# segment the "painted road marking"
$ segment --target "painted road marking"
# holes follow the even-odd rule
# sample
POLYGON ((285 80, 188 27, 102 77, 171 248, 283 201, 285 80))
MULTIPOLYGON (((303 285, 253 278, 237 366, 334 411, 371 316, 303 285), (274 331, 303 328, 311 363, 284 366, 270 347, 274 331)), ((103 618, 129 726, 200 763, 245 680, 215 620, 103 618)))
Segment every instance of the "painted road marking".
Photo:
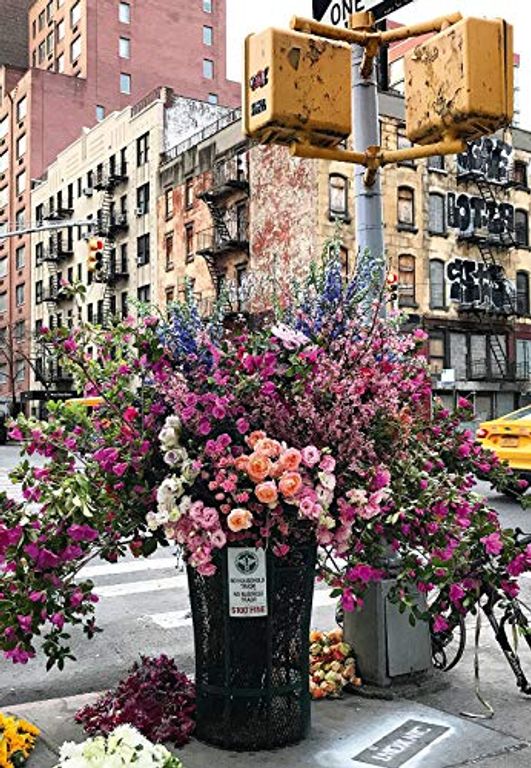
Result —
POLYGON ((400 768, 442 736, 448 733, 450 727, 416 720, 408 720, 400 726, 351 759, 368 765, 377 766, 385 765, 389 768, 400 768))
POLYGON ((80 571, 80 577, 85 578, 90 578, 117 575, 146 571, 162 570, 167 569, 176 569, 177 565, 177 558, 154 558, 152 559, 146 559, 114 563, 107 563, 87 566, 80 571))
POLYGON ((178 576, 162 579, 146 580, 112 585, 94 586, 94 593, 101 597, 120 597, 137 594, 184 588, 187 584, 187 579, 184 574, 178 576))

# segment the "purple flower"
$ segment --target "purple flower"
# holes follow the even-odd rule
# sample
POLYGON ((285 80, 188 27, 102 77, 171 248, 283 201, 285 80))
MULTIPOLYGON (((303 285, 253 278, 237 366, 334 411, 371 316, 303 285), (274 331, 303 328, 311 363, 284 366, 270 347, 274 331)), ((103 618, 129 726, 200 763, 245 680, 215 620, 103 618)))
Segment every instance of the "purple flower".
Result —
POLYGON ((495 556, 499 554, 503 548, 503 543, 500 535, 497 531, 491 534, 480 539, 481 543, 483 543, 486 552, 495 556))
POLYGON ((59 612, 55 612, 50 618, 50 620, 52 624, 60 629, 62 629, 64 625, 65 621, 64 615, 59 612))
POLYGON ((16 663, 26 664, 29 660, 35 656, 35 651, 26 651, 18 646, 13 649, 4 652, 4 657, 16 663))
POLYGON ((433 628, 434 632, 438 633, 446 631, 449 627, 449 623, 443 616, 439 614, 439 615, 435 616, 433 623, 433 628))
POLYGON ((73 541, 80 542, 90 542, 96 540, 99 536, 99 532, 90 526, 85 524, 72 524, 67 530, 68 535, 73 541))
POLYGON ((465 596, 466 592, 460 584, 451 584, 449 591, 449 595, 450 599, 453 603, 457 603, 461 601, 465 596))
POLYGON ((249 423, 244 417, 240 418, 236 421, 236 427, 239 433, 243 435, 247 433, 248 432, 250 427, 249 423))
POLYGON ((31 632, 33 619, 32 615, 25 615, 17 614, 17 619, 19 624, 23 631, 27 633, 31 632))

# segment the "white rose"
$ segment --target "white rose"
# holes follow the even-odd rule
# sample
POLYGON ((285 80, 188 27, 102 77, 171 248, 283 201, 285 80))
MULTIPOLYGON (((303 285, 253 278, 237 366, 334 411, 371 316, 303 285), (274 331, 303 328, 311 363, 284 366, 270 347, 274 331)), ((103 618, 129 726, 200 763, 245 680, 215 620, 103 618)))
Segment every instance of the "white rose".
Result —
POLYGON ((182 423, 180 417, 174 415, 171 416, 167 417, 165 424, 166 426, 170 427, 180 434, 182 427, 182 423))
POLYGON ((177 447, 179 443, 178 434, 173 428, 168 427, 164 427, 159 434, 159 440, 164 450, 169 450, 169 449, 177 447))

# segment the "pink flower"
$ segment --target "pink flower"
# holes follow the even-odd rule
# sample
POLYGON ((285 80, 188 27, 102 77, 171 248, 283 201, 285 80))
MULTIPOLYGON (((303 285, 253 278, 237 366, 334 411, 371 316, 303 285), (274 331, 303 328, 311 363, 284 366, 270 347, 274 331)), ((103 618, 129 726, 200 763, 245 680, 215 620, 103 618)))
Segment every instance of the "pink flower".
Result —
POLYGON ((466 593, 462 586, 454 583, 450 586, 449 593, 450 600, 454 603, 458 603, 465 597, 466 593))
POLYGON ((35 651, 27 651, 23 649, 19 646, 14 647, 16 648, 4 652, 4 657, 16 663, 26 664, 29 660, 35 656, 35 651))
POLYGON ((207 419, 201 419, 198 425, 197 430, 200 435, 205 436, 209 434, 211 430, 211 424, 209 420, 207 419))
POLYGON ((302 460, 304 464, 308 467, 312 467, 319 463, 321 457, 321 453, 315 446, 311 445, 303 448, 301 452, 302 456, 302 460))
POLYGON ((500 554, 503 548, 503 543, 500 535, 497 531, 491 534, 480 539, 481 543, 483 543, 486 552, 495 556, 500 554))
POLYGON ((210 577, 216 573, 216 566, 212 563, 201 563, 197 568, 198 573, 206 577, 210 577))
POLYGON ((132 423, 138 416, 138 410, 132 406, 128 406, 125 410, 123 414, 123 419, 128 423, 132 423))
POLYGON ((333 473, 335 469, 336 465, 336 460, 331 456, 325 453, 322 457, 319 465, 320 469, 327 473, 333 473))
POLYGON ((118 477, 122 477, 126 472, 128 468, 128 464, 126 462, 122 462, 114 465, 113 464, 112 470, 113 474, 117 476, 118 477))
POLYGON ((10 430, 8 434, 9 438, 13 440, 19 440, 19 441, 24 439, 24 436, 22 432, 18 426, 13 426, 10 430))
POLYGON ((239 418, 236 422, 236 427, 239 433, 243 435, 247 433, 249 430, 250 426, 248 421, 244 418, 239 418))
POLYGON ((67 353, 74 353, 78 350, 78 346, 74 339, 70 337, 65 340, 63 345, 64 349, 67 353))
POLYGON ((391 480, 391 476, 389 470, 384 467, 379 466, 376 470, 374 477, 371 483, 371 490, 376 491, 388 486, 391 480))
POLYGON ((217 549, 221 549, 225 546, 227 541, 225 533, 220 529, 218 529, 211 534, 210 541, 213 547, 217 549))
POLYGON ((19 624, 23 631, 27 633, 31 632, 33 618, 32 615, 23 615, 17 614, 17 619, 19 624))
POLYGON ((341 603, 344 610, 350 613, 354 611, 356 606, 356 601, 353 594, 351 590, 345 589, 342 594, 341 599, 341 603))
POLYGON ((439 615, 435 616, 433 623, 433 632, 437 633, 443 632, 449 629, 449 624, 447 620, 443 616, 439 614, 439 615))
POLYGON ((82 525, 78 524, 72 524, 67 530, 68 535, 73 541, 80 542, 90 542, 96 540, 100 535, 98 531, 90 526, 85 524, 82 525))
POLYGON ((59 612, 55 612, 50 618, 51 623, 55 626, 56 626, 60 629, 62 629, 64 625, 65 619, 63 614, 59 612))
POLYGON ((253 523, 253 517, 250 511, 243 508, 234 508, 227 517, 227 522, 229 529, 233 532, 239 532, 251 528, 253 523))
POLYGON ((470 444, 468 443, 464 443, 459 446, 457 453, 460 458, 466 458, 470 456, 471 452, 472 449, 470 444))

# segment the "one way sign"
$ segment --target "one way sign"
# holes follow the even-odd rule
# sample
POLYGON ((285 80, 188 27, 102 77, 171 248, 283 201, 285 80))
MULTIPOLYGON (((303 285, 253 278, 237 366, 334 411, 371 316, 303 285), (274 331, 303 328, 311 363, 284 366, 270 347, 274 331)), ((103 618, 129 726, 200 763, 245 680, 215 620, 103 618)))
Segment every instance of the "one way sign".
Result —
POLYGON ((350 15, 357 12, 372 11, 376 20, 380 20, 395 11, 411 3, 414 0, 313 0, 313 18, 324 23, 338 26, 347 26, 350 15))

